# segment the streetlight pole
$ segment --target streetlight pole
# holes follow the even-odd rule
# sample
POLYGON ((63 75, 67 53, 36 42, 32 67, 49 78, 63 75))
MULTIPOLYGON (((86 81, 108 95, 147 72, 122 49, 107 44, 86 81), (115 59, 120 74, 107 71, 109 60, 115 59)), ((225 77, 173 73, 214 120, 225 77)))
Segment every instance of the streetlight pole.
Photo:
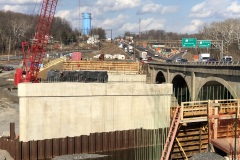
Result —
POLYGON ((134 54, 133 58, 134 56, 134 61, 136 61, 136 42, 135 33, 134 35, 134 54))

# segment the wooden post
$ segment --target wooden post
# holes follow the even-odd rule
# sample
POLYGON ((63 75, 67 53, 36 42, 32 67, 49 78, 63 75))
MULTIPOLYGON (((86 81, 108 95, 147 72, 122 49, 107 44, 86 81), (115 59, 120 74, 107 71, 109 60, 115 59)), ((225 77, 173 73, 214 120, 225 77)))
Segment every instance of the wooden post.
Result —
POLYGON ((11 140, 15 140, 15 123, 10 123, 10 138, 11 140))
POLYGON ((201 153, 202 139, 202 128, 200 128, 199 131, 199 152, 201 153))
MULTIPOLYGON (((214 123, 213 127, 214 131, 214 137, 212 138, 217 139, 217 135, 218 125, 218 119, 214 119, 214 123)), ((218 107, 215 107, 214 110, 214 115, 218 115, 218 107)))

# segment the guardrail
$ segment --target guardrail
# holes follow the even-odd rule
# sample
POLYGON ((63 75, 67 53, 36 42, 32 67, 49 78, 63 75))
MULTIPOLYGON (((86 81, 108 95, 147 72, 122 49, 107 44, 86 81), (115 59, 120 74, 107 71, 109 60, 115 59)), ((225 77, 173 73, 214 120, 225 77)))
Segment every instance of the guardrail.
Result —
MULTIPOLYGON (((207 66, 240 66, 240 61, 235 61, 237 62, 157 62, 159 65, 159 63, 163 64, 176 65, 195 65, 204 66, 202 65, 207 66)), ((157 63, 155 62, 147 62, 151 64, 157 63)))

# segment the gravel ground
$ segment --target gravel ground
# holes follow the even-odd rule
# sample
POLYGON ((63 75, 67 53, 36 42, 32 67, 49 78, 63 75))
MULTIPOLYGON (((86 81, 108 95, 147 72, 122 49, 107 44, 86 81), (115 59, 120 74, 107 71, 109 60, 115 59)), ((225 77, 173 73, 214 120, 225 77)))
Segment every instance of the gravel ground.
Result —
POLYGON ((19 107, 17 94, 17 90, 8 91, 9 86, 10 88, 14 87, 14 82, 12 81, 14 76, 14 72, 16 71, 7 71, 9 72, 0 73, 0 136, 4 135, 9 134, 10 130, 10 123, 15 123, 15 133, 18 134, 19 132, 19 107))
MULTIPOLYGON (((14 76, 14 72, 16 71, 5 71, 2 73, 0 73, 0 137, 3 136, 9 136, 10 134, 10 123, 15 123, 15 133, 18 134, 19 132, 19 108, 17 95, 17 91, 15 90, 14 90, 10 92, 8 89, 10 87, 14 87, 14 82, 12 81, 14 76)), ((0 150, 0 160, 13 160, 13 159, 8 152, 4 150, 0 150)))
POLYGON ((8 152, 4 150, 0 150, 0 160, 13 160, 13 159, 8 152))
POLYGON ((207 153, 200 153, 193 156, 188 160, 225 160, 225 158, 215 153, 209 152, 205 152, 207 153))
POLYGON ((73 154, 75 155, 71 155, 59 156, 51 159, 54 160, 79 160, 83 159, 96 158, 104 157, 107 155, 92 154, 73 154))

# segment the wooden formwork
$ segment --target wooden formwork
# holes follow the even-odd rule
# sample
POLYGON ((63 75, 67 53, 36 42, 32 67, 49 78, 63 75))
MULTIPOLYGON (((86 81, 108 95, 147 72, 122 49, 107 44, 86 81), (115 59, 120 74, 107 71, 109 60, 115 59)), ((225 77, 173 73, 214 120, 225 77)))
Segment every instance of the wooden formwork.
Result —
POLYGON ((63 70, 84 70, 102 70, 110 72, 126 72, 140 74, 142 73, 142 70, 141 63, 137 62, 112 61, 65 61, 63 64, 63 70))
MULTIPOLYGON (((215 140, 217 139, 228 138, 236 136, 234 127, 237 123, 236 132, 238 138, 240 135, 240 123, 238 120, 236 124, 236 114, 239 120, 239 99, 229 99, 227 100, 215 100, 203 101, 183 102, 181 105, 181 125, 178 131, 172 153, 172 159, 186 159, 196 154, 201 152, 206 151, 208 143, 213 139, 215 140)), ((171 107, 171 118, 175 110, 175 107, 171 107)))
POLYGON ((222 100, 214 101, 216 102, 210 104, 208 110, 208 115, 209 121, 208 125, 210 126, 209 129, 209 135, 210 139, 226 138, 233 137, 234 137, 235 132, 234 131, 235 124, 237 124, 237 125, 236 129, 238 134, 240 130, 240 122, 238 121, 239 117, 239 100, 237 99, 232 99, 230 100, 222 100), (236 118, 237 116, 237 120, 236 118))
POLYGON ((195 154, 206 151, 208 142, 208 134, 206 126, 207 126, 207 122, 197 122, 195 123, 190 123, 186 125, 188 126, 182 125, 180 126, 176 137, 172 151, 171 156, 172 159, 186 159, 191 157, 195 154))

